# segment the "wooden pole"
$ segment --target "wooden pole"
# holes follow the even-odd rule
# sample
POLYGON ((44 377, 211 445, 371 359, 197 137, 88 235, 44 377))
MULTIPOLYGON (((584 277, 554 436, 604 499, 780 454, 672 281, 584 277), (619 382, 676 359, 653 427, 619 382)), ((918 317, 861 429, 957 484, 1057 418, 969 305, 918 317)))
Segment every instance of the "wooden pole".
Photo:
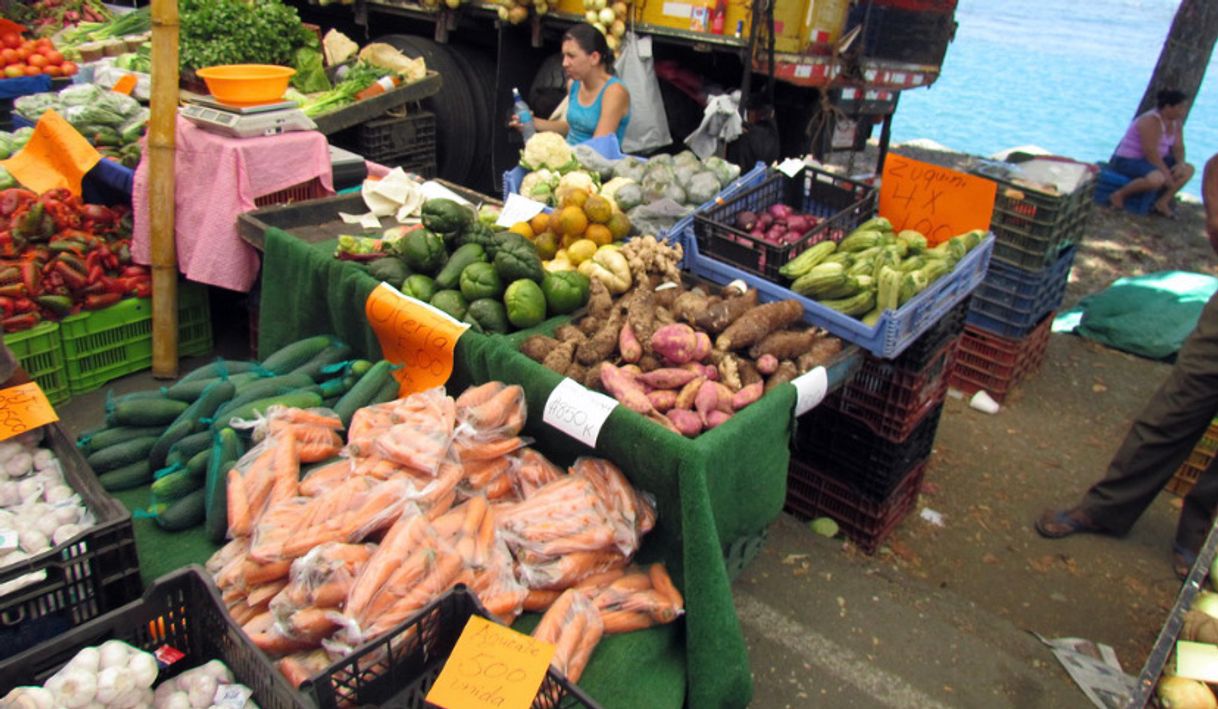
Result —
POLYGON ((150 226, 153 298, 152 302, 153 344, 152 372, 155 377, 173 378, 178 374, 178 308, 175 230, 175 128, 179 96, 179 52, 178 47, 179 17, 177 0, 153 0, 151 5, 152 29, 151 109, 148 132, 148 197, 150 226))

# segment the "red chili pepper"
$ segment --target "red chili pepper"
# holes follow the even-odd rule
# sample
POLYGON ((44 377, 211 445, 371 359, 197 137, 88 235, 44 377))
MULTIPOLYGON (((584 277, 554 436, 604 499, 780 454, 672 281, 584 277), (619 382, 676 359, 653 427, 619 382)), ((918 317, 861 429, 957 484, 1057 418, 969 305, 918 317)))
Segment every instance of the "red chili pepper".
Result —
POLYGON ((2 313, 1 317, 5 318, 10 317, 14 311, 13 299, 6 297, 0 297, 0 313, 2 313))
POLYGON ((132 293, 144 286, 150 286, 151 281, 149 275, 124 277, 114 280, 117 289, 123 293, 132 293))
POLYGON ((122 268, 119 275, 123 277, 149 277, 150 273, 146 267, 138 265, 130 265, 122 268))
POLYGON ((113 292, 87 295, 84 300, 83 307, 88 310, 94 310, 110 306, 118 302, 122 299, 122 294, 113 292))
POLYGON ((0 296, 12 297, 15 298, 23 296, 26 294, 26 289, 23 283, 18 282, 16 283, 0 285, 0 296))
POLYGON ((57 260, 70 268, 83 278, 88 275, 89 268, 87 263, 81 258, 71 253, 62 253, 57 256, 57 260))
POLYGON ((35 295, 40 294, 41 270, 38 264, 34 261, 25 261, 21 263, 20 272, 21 280, 30 295, 35 295))
POLYGON ((33 301, 26 297, 22 296, 14 298, 14 312, 21 313, 36 311, 37 307, 33 301))
POLYGON ((65 285, 73 291, 83 289, 87 284, 86 274, 83 274, 75 270, 65 261, 59 259, 56 263, 55 270, 62 278, 65 285))
POLYGON ((37 195, 30 191, 18 188, 13 188, 0 191, 0 216, 5 217, 9 217, 20 208, 25 206, 37 199, 37 195))
POLYGON ((26 330, 38 324, 40 320, 40 316, 36 313, 32 312, 28 312, 19 315, 15 315, 5 318, 0 322, 5 332, 16 332, 26 330))
POLYGON ((0 284, 4 284, 4 285, 21 282, 22 275, 19 266, 6 266, 0 269, 0 284))

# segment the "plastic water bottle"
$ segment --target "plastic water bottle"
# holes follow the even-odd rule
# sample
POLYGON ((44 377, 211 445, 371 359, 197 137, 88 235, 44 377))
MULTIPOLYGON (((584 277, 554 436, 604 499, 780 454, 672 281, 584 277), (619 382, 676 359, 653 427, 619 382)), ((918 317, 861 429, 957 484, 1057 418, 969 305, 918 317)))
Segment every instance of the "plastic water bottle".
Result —
POLYGON ((514 105, 513 109, 515 115, 522 127, 522 136, 526 141, 532 137, 536 131, 533 116, 529 107, 520 94, 517 88, 512 88, 512 94, 514 105))

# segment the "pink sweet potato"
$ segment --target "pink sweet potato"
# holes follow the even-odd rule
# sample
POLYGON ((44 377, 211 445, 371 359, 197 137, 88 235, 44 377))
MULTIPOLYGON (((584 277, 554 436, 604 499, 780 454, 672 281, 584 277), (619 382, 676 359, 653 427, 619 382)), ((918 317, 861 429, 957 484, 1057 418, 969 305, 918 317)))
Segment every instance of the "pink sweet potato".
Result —
POLYGON ((678 389, 699 376, 700 372, 683 368, 660 368, 640 375, 636 378, 642 383, 656 389, 678 389))
POLYGON ((716 410, 709 413, 706 419, 705 428, 708 430, 716 427, 731 418, 732 414, 718 410, 716 410))
POLYGON ((688 437, 696 437, 702 430, 703 425, 701 419, 698 414, 688 409, 678 408, 674 408, 664 413, 668 418, 682 434, 688 437))
POLYGON ((755 363, 757 371, 764 375, 768 375, 772 374, 777 370, 779 362, 777 358, 771 354, 764 354, 756 359, 755 363))
POLYGON ((693 409, 695 400, 700 389, 703 383, 708 380, 704 377, 698 377, 685 385, 678 394, 674 407, 684 409, 693 409))
POLYGON ((734 396, 734 392, 724 384, 719 382, 714 382, 716 388, 717 396, 716 410, 723 411, 727 413, 733 412, 732 401, 734 396))
POLYGON ((694 404, 694 408, 704 423, 707 419, 707 416, 713 411, 717 409, 719 404, 719 394, 717 382, 706 381, 700 387, 695 397, 694 404))
POLYGON ((642 387, 632 376, 610 363, 606 362, 601 364, 600 373, 601 382, 607 392, 616 398, 621 404, 638 413, 645 415, 654 411, 653 407, 642 387))
POLYGON ((697 362, 702 362, 711 354, 712 348, 712 343, 710 337, 705 332, 697 331, 695 334, 696 348, 694 354, 691 359, 697 362))
POLYGON ((695 331, 688 325, 681 323, 673 323, 662 327, 655 331, 651 339, 651 347, 654 352, 673 364, 682 364, 692 360, 697 350, 697 339, 695 331))
POLYGON ((643 353, 642 345, 639 342, 628 319, 627 319, 620 329, 618 347, 622 360, 629 363, 633 363, 638 362, 643 353))
POLYGON ((678 391, 674 389, 655 389, 646 394, 654 409, 660 412, 665 412, 674 407, 678 396, 678 391))
POLYGON ((752 403, 758 400, 764 392, 764 384, 760 380, 743 387, 733 395, 731 405, 733 410, 739 410, 752 403))

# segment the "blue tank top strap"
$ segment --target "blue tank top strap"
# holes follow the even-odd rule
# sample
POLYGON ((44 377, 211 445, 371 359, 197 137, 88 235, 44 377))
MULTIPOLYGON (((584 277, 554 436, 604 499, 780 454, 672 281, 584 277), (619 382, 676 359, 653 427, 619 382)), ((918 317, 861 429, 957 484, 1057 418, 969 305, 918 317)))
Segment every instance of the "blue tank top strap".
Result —
MULTIPOLYGON (((567 120, 568 126, 567 143, 574 145, 587 141, 593 137, 601 116, 603 95, 608 86, 614 83, 622 83, 618 77, 611 75, 599 92, 591 105, 585 106, 580 103, 578 98, 580 83, 577 79, 572 82, 568 97, 567 120)), ((624 138, 625 130, 630 118, 630 109, 620 121, 616 133, 620 143, 624 138)))

